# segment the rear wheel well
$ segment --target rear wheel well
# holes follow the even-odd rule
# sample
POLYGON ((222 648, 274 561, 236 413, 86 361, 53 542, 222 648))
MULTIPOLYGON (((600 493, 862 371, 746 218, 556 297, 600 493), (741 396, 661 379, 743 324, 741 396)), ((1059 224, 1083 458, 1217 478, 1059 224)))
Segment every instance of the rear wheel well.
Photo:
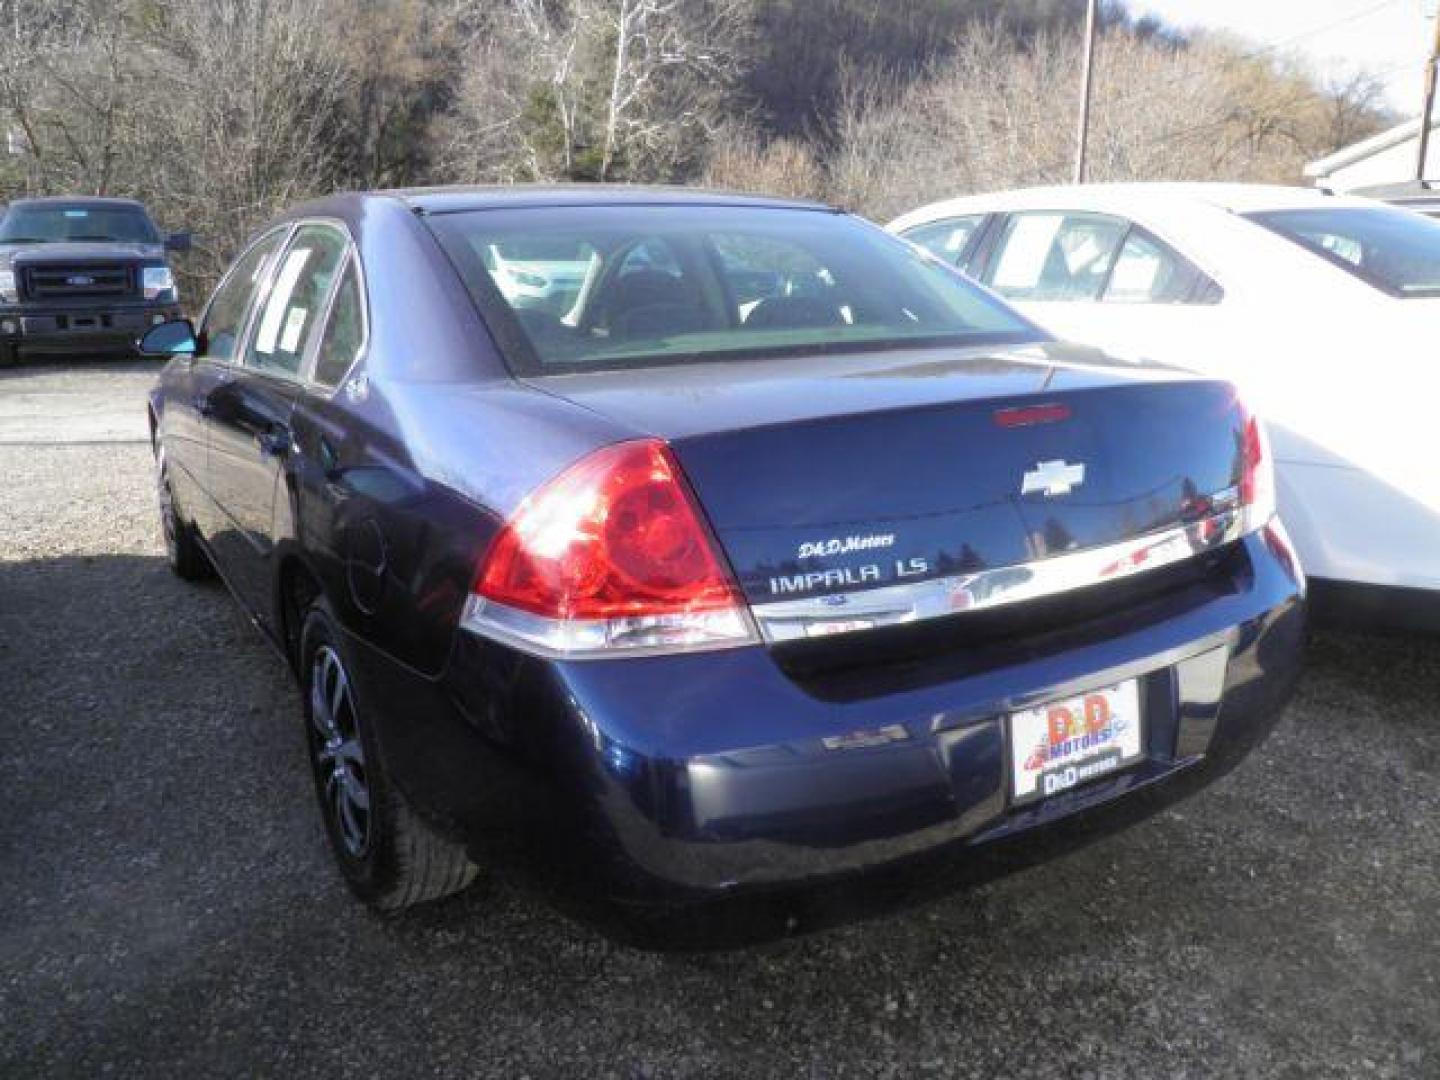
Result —
POLYGON ((299 671, 300 655, 300 642, 305 612, 323 591, 318 580, 306 564, 298 557, 291 556, 281 565, 279 580, 279 623, 286 655, 295 671, 299 671))

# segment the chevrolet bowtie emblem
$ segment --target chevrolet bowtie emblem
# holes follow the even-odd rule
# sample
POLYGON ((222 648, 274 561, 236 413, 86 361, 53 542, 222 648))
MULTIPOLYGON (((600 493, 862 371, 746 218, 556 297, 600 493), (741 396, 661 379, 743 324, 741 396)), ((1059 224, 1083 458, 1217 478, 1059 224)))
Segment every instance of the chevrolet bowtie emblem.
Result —
POLYGON ((1025 473, 1023 477, 1022 494, 1042 493, 1047 497, 1066 495, 1085 481, 1086 469, 1084 464, 1072 465, 1061 459, 1038 463, 1035 469, 1025 473))

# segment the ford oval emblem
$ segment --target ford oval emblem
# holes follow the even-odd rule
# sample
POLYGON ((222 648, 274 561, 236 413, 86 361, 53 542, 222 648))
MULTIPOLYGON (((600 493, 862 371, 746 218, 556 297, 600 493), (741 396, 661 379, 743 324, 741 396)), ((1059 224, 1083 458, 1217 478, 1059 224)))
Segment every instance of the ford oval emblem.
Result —
POLYGON ((81 287, 95 284, 95 279, 87 275, 73 275, 66 278, 66 284, 73 287, 81 287))

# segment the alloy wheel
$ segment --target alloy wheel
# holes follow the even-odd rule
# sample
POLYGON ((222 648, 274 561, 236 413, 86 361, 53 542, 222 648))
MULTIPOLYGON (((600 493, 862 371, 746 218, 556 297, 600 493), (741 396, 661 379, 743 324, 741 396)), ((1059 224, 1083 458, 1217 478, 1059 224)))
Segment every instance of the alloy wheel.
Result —
POLYGON ((156 468, 156 484, 163 539, 167 553, 172 563, 176 561, 178 550, 178 524, 175 513, 174 502, 162 449, 157 457, 156 468))
POLYGON ((330 645, 321 645, 316 652, 311 665, 309 704, 312 752, 323 795, 324 807, 347 854, 360 859, 368 849, 371 833, 371 800, 363 749, 350 681, 339 656, 330 645))

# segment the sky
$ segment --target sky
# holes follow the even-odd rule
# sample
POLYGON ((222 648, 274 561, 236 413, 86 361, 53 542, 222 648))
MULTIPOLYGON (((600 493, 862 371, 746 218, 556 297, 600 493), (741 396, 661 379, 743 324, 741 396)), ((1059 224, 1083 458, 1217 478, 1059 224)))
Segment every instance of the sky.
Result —
POLYGON ((1434 37, 1433 15, 1440 0, 1129 0, 1127 7, 1137 16, 1152 12, 1174 26, 1227 29, 1252 40, 1257 48, 1280 46, 1278 53, 1294 52, 1311 61, 1318 71, 1344 73, 1360 67, 1384 76, 1390 105, 1402 115, 1414 115, 1419 112, 1424 61, 1434 37))

